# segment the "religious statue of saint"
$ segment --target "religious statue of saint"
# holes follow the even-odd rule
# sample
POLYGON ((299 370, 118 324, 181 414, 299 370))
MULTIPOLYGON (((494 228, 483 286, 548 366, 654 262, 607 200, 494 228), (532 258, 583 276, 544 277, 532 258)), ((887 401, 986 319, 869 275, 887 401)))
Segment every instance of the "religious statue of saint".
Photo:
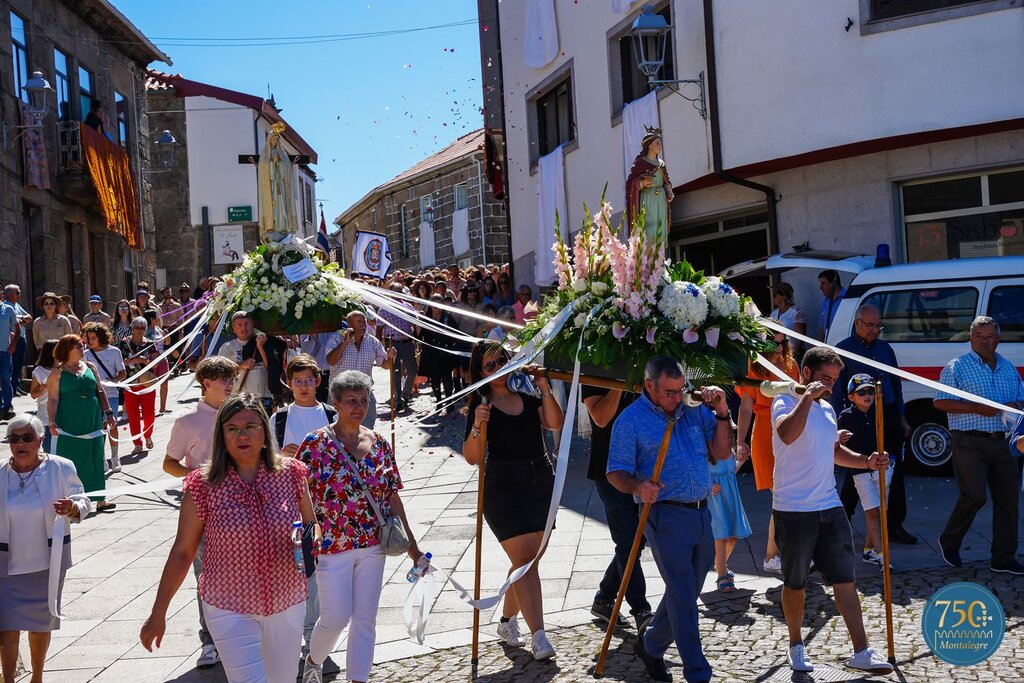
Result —
POLYGON ((634 222, 643 209, 644 213, 643 228, 647 239, 652 240, 659 236, 662 242, 666 242, 670 224, 670 212, 669 205, 674 196, 666 165, 660 157, 662 150, 662 134, 660 129, 644 126, 647 132, 642 139, 640 153, 635 159, 626 180, 627 207, 626 212, 627 224, 632 231, 634 222))
POLYGON ((259 229, 261 242, 278 242, 298 231, 295 201, 295 186, 291 160, 281 141, 281 136, 287 126, 281 123, 275 123, 259 158, 257 169, 259 196, 259 229))

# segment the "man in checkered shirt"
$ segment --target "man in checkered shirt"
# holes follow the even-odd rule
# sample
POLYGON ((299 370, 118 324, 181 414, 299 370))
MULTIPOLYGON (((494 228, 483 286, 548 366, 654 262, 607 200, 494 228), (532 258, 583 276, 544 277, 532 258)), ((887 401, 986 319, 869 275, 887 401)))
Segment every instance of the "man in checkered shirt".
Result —
MULTIPOLYGON (((366 315, 360 311, 353 311, 346 319, 348 327, 342 335, 333 337, 327 344, 327 362, 331 365, 330 376, 331 382, 341 372, 355 370, 363 373, 372 378, 372 366, 377 365, 388 370, 392 366, 396 353, 394 349, 387 351, 376 337, 366 334, 367 326, 366 315)), ((369 399, 370 405, 362 424, 368 428, 373 429, 377 412, 375 395, 371 390, 369 399)))
MULTIPOLYGON (((962 400, 940 390, 934 400, 935 408, 947 413, 953 444, 953 467, 959 496, 939 540, 940 551, 947 565, 961 567, 960 546, 976 515, 986 502, 986 483, 991 491, 993 506, 993 522, 991 552, 991 571, 1024 576, 1024 566, 1017 560, 1018 516, 1018 492, 1021 486, 1020 469, 1008 446, 1007 432, 1011 430, 1002 411, 981 404, 962 400)), ((1008 406, 1019 408, 1024 404, 1024 385, 1016 368, 996 351, 1000 338, 1000 326, 991 317, 979 316, 970 326, 970 351, 950 361, 939 376, 942 383, 1008 406)))

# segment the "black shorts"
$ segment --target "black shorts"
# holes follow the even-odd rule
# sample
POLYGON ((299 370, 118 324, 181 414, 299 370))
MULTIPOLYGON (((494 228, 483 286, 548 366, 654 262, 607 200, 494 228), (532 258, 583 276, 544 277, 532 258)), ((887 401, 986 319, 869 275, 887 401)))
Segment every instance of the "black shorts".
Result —
POLYGON ((851 526, 843 508, 838 506, 826 510, 811 512, 795 512, 773 511, 776 541, 780 549, 784 585, 790 589, 801 590, 806 586, 809 567, 812 561, 825 579, 826 585, 855 582, 855 553, 851 526))
POLYGON ((554 476, 551 465, 546 457, 508 461, 488 461, 486 465, 484 512, 485 520, 499 542, 524 534, 544 531, 553 491, 554 476))

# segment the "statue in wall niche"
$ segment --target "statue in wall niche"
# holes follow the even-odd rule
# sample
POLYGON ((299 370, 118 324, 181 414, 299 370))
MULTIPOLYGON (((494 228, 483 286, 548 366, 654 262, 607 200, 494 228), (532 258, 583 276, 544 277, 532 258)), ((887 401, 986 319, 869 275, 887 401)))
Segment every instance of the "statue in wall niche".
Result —
POLYGON ((291 160, 281 140, 281 136, 286 128, 283 123, 275 123, 259 158, 257 169, 259 196, 259 233, 262 242, 279 242, 298 231, 295 202, 295 183, 291 160))
POLYGON ((663 147, 662 133, 660 129, 644 126, 647 132, 642 139, 640 154, 635 158, 626 180, 626 195, 627 201, 626 214, 627 224, 632 231, 636 219, 643 212, 643 229, 648 240, 659 239, 662 243, 666 242, 670 223, 670 211, 669 206, 674 197, 672 186, 665 163, 660 157, 663 147))

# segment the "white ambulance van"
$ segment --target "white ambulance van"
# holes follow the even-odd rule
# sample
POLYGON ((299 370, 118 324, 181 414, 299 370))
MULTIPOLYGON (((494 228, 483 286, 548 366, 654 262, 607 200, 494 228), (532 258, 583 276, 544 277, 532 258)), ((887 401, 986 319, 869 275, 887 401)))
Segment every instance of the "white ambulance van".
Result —
MULTIPOLYGON (((762 264, 770 272, 782 272, 793 268, 834 269, 844 274, 843 281, 849 280, 845 295, 830 327, 826 342, 833 345, 852 334, 855 311, 862 304, 873 304, 880 309, 884 328, 880 338, 892 345, 901 369, 937 381, 941 371, 949 360, 968 351, 969 325, 976 316, 985 315, 994 318, 1001 326, 1001 342, 997 351, 1015 365, 1024 377, 1024 256, 1006 256, 949 260, 874 267, 875 257, 807 252, 770 256, 762 264)), ((903 392, 912 433, 905 451, 910 468, 929 473, 946 473, 950 472, 951 442, 945 414, 932 407, 934 391, 918 383, 903 381, 903 392)), ((743 270, 742 264, 722 274, 727 277, 743 270)))

